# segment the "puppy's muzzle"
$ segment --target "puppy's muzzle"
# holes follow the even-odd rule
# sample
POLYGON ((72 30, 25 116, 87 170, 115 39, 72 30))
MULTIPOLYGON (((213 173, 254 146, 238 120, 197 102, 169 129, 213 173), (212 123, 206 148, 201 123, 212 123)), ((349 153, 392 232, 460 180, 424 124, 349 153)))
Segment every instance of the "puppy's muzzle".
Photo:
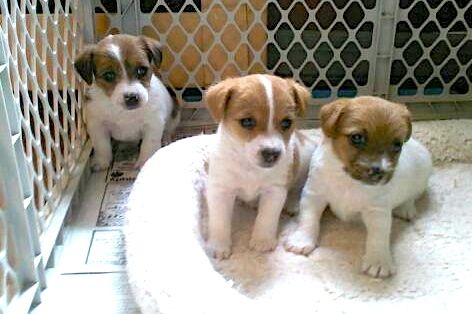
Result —
POLYGON ((126 107, 128 110, 132 110, 138 108, 140 103, 138 94, 134 93, 128 93, 124 94, 124 103, 126 107))
POLYGON ((373 166, 368 170, 368 174, 369 178, 373 183, 380 182, 383 178, 385 174, 385 172, 381 167, 373 166))
POLYGON ((278 160, 281 154, 281 151, 277 149, 269 148, 265 148, 260 151, 260 153, 262 161, 261 166, 264 167, 272 167, 278 160))

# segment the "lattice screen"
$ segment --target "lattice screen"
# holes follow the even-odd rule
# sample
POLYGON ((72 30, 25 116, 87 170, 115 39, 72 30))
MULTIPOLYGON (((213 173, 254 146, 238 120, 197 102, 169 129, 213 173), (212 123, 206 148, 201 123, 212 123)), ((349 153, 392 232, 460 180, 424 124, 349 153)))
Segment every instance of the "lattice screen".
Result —
MULTIPOLYGON (((161 72, 163 81, 184 104, 183 125, 191 133, 213 128, 213 123, 201 103, 202 95, 208 86, 226 77, 255 73, 272 73, 296 78, 312 91, 312 104, 308 111, 307 127, 316 116, 317 105, 339 97, 349 97, 362 94, 375 94, 405 102, 422 102, 421 106, 444 102, 471 104, 472 89, 472 0, 310 0, 302 1, 280 0, 90 0, 93 4, 96 40, 113 33, 145 34, 160 40, 165 48, 161 72)), ((57 209, 86 140, 86 134, 81 117, 81 91, 72 66, 74 58, 82 46, 82 28, 91 27, 89 11, 87 17, 82 9, 90 4, 87 0, 0 0, 1 25, 0 48, 0 184, 4 185, 0 193, 0 311, 6 312, 7 305, 18 292, 33 289, 31 298, 38 302, 39 290, 44 284, 40 237, 45 237, 44 227, 57 209)))
POLYGON ((86 141, 86 134, 81 116, 81 90, 74 72, 73 61, 82 44, 83 13, 81 0, 20 0, 14 1, 0 0, 1 27, 0 36, 0 78, 1 82, 0 97, 0 184, 3 188, 0 192, 0 313, 8 312, 13 303, 21 305, 19 312, 26 312, 32 304, 40 301, 40 291, 45 287, 44 264, 48 260, 63 222, 64 213, 59 220, 55 214, 61 206, 66 208, 63 197, 86 141), (49 224, 55 218, 55 228, 50 228, 49 224))
POLYGON ((86 135, 80 113, 81 103, 79 88, 73 69, 73 61, 77 52, 83 46, 78 23, 80 19, 80 1, 65 0, 57 1, 24 0, 22 1, 2 1, 2 30, 8 39, 11 80, 16 103, 21 109, 22 138, 33 184, 36 208, 42 221, 46 221, 53 211, 61 197, 62 191, 70 178, 70 173, 86 139, 86 135))
MULTIPOLYGON (((38 232, 36 226, 36 212, 34 207, 31 187, 28 180, 25 156, 23 152, 21 140, 21 129, 19 115, 19 109, 15 104, 11 88, 7 54, 7 43, 3 32, 0 32, 0 161, 0 313, 7 312, 14 300, 22 299, 18 297, 19 292, 30 290, 30 301, 20 303, 31 303, 39 294, 39 290, 45 282, 40 280, 43 264, 40 255, 35 263, 34 259, 39 251, 39 245, 38 232)), ((30 306, 22 308, 24 312, 30 306)))
POLYGON ((432 99, 450 99, 452 94, 454 98, 472 99, 472 1, 468 0, 443 1, 435 0, 420 1, 400 0, 396 28, 394 58, 390 80, 393 95, 432 99))
MULTIPOLYGON (((164 62, 161 70, 164 81, 184 103, 183 126, 199 126, 204 129, 211 121, 206 110, 199 110, 201 97, 207 86, 226 77, 255 73, 271 73, 295 78, 311 89, 313 105, 320 104, 338 97, 348 97, 365 94, 375 94, 405 102, 457 101, 470 99, 471 69, 471 35, 472 1, 406 0, 379 1, 373 0, 310 0, 302 1, 280 0, 275 1, 249 0, 243 1, 227 0, 94 0, 97 41, 108 34, 123 32, 147 35, 159 39, 165 46, 164 62)), ((307 119, 314 119, 316 106, 311 106, 307 119)))
MULTIPOLYGON (((369 60, 375 58, 374 27, 378 15, 375 2, 370 0, 354 1, 333 1, 325 2, 316 0, 306 1, 264 1, 260 0, 234 1, 187 0, 183 1, 130 1, 139 6, 139 28, 138 32, 158 39, 164 44, 164 60, 161 70, 164 81, 185 104, 183 115, 183 126, 204 126, 212 123, 206 110, 199 110, 202 95, 207 86, 226 77, 257 73, 274 73, 280 76, 293 77, 310 88, 314 99, 325 102, 336 97, 370 93, 373 86, 370 76, 372 66, 369 60)), ((125 7, 121 1, 96 1, 96 28, 97 40, 107 35, 120 32, 124 17, 131 4, 125 7)))
POLYGON ((7 228, 6 200, 5 191, 2 183, 0 182, 0 312, 4 312, 1 309, 6 309, 8 305, 19 291, 18 282, 15 270, 13 268, 15 256, 14 242, 10 241, 10 236, 8 233, 9 229, 7 228))

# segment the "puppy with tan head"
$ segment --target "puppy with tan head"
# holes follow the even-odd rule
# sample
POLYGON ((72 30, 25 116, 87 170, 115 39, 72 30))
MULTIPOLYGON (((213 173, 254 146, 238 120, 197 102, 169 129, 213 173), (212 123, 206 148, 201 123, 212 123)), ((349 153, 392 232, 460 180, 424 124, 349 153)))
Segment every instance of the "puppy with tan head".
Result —
POLYGON ((308 179, 302 193, 298 229, 290 236, 285 244, 286 249, 295 253, 307 255, 316 248, 321 216, 327 205, 340 219, 347 220, 362 218, 367 230, 367 238, 362 267, 363 272, 374 277, 388 277, 396 272, 390 249, 390 238, 392 214, 408 220, 415 216, 415 200, 425 191, 432 169, 432 162, 430 154, 424 146, 410 137, 412 129, 409 111, 404 105, 393 103, 377 97, 360 97, 352 99, 339 100, 322 107, 320 119, 324 138, 322 143, 312 157, 308 179))
POLYGON ((94 155, 91 163, 93 170, 101 170, 108 167, 112 159, 112 152, 111 139, 126 141, 135 141, 142 140, 139 156, 135 167, 140 168, 149 157, 160 147, 163 136, 168 141, 179 121, 179 111, 166 88, 156 74, 162 60, 161 46, 158 42, 145 36, 117 35, 109 35, 97 44, 86 47, 76 59, 74 65, 77 72, 89 86, 86 95, 85 111, 87 128, 94 150, 94 155))
POLYGON ((245 77, 228 79, 209 88, 205 96, 205 101, 212 116, 219 124, 215 149, 211 153, 209 164, 209 176, 207 188, 208 216, 208 248, 210 255, 219 259, 228 257, 231 253, 231 223, 234 203, 236 199, 248 202, 258 202, 258 212, 249 246, 257 251, 271 251, 277 246, 277 232, 279 217, 290 189, 295 196, 289 195, 288 199, 298 198, 307 175, 310 157, 315 147, 314 142, 295 130, 297 118, 303 114, 309 97, 308 91, 296 82, 269 75, 251 75, 245 77))

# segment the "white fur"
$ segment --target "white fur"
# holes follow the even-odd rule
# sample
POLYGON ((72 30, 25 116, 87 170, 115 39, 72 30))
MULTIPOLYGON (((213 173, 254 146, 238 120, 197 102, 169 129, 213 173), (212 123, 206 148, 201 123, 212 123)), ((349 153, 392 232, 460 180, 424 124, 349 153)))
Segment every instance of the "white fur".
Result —
POLYGON ((138 95, 140 105, 148 103, 149 98, 149 93, 146 87, 145 87, 138 81, 130 81, 126 78, 117 83, 110 98, 112 103, 117 104, 124 105, 124 95, 129 93, 133 93, 138 95))
MULTIPOLYGON (((219 258, 227 258, 231 253, 231 222, 235 200, 240 199, 247 202, 258 201, 258 213, 253 230, 250 242, 250 247, 259 251, 266 251, 273 250, 277 244, 277 232, 279 217, 287 197, 289 178, 288 174, 291 170, 295 140, 293 135, 289 143, 285 145, 281 134, 274 129, 273 123, 269 122, 267 132, 258 136, 249 142, 242 141, 234 135, 221 123, 218 129, 215 148, 210 157, 207 197, 209 213, 209 234, 207 245, 210 255, 219 258), (269 168, 260 167, 260 151, 265 148, 279 149, 281 154, 276 164, 269 168)), ((260 75, 261 82, 265 88, 269 104, 273 102, 271 81, 260 75)), ((273 117, 273 105, 270 105, 269 116, 273 117)), ((308 165, 308 157, 304 163, 308 165)), ((302 165, 304 160, 300 160, 302 165)))
POLYGON ((90 99, 86 105, 87 128, 94 148, 94 156, 92 162, 92 168, 97 171, 108 167, 112 159, 111 138, 123 141, 137 141, 142 139, 140 153, 135 167, 140 168, 153 153, 160 148, 164 131, 170 122, 173 103, 171 97, 163 84, 156 76, 152 75, 149 88, 145 88, 140 82, 129 82, 125 79, 118 83, 110 98, 94 82, 87 92, 90 99), (123 104, 123 95, 127 92, 134 92, 140 94, 140 107, 133 110, 127 110, 123 104))
POLYGON ((120 48, 118 45, 114 44, 110 44, 109 49, 112 54, 119 60, 122 61, 121 53, 120 48))
POLYGON ((268 100, 269 110, 268 130, 273 130, 273 123, 274 109, 273 98, 272 85, 269 79, 262 75, 257 76, 264 87, 264 89, 268 100))
POLYGON ((414 139, 410 139, 404 145, 392 179, 387 184, 373 185, 367 185, 357 180, 352 179, 343 169, 343 165, 333 150, 330 138, 324 138, 323 143, 316 151, 312 158, 308 179, 302 193, 302 198, 300 202, 300 219, 298 228, 289 238, 286 244, 286 248, 293 252, 301 254, 309 254, 316 246, 319 233, 321 215, 328 205, 333 212, 342 220, 351 220, 362 219, 367 228, 367 236, 365 254, 363 261, 362 270, 369 275, 376 277, 385 277, 395 273, 395 267, 390 250, 390 234, 392 215, 392 211, 403 218, 410 219, 415 215, 415 206, 414 202, 424 191, 432 171, 432 162, 430 154, 424 146, 414 139))

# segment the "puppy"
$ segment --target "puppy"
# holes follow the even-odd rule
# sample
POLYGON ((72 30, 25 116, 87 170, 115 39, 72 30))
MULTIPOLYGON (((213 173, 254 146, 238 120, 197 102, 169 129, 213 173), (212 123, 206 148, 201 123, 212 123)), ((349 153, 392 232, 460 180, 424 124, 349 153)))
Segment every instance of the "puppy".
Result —
POLYGON ((109 35, 97 44, 89 46, 76 57, 74 65, 77 72, 89 86, 86 96, 85 112, 87 129, 94 148, 94 154, 91 164, 93 169, 97 171, 108 167, 112 159, 111 138, 123 141, 135 141, 142 140, 139 156, 135 165, 139 169, 153 153, 160 148, 164 130, 166 133, 167 141, 179 122, 179 111, 165 87, 157 76, 157 71, 162 59, 160 44, 155 40, 142 36, 137 37, 128 35, 109 35))
POLYGON ((316 248, 322 214, 327 206, 342 220, 362 218, 367 230, 366 246, 362 266, 363 272, 374 277, 386 277, 396 273, 390 250, 390 237, 392 218, 392 212, 399 217, 409 220, 415 216, 415 201, 424 191, 432 170, 432 162, 430 154, 427 149, 415 140, 410 138, 412 129, 409 110, 403 105, 389 102, 378 97, 359 97, 351 100, 339 100, 322 107, 320 119, 324 138, 321 144, 312 157, 308 178, 302 194, 298 229, 290 236, 285 244, 287 250, 300 254, 308 254, 316 248))
POLYGON ((234 204, 236 199, 246 202, 258 202, 258 212, 249 247, 262 252, 273 250, 277 243, 277 232, 279 217, 286 201, 289 188, 295 196, 289 195, 289 198, 298 198, 307 175, 310 157, 315 147, 315 142, 295 130, 296 119, 304 113, 309 94, 305 88, 293 81, 269 75, 251 75, 245 77, 228 79, 210 88, 205 96, 205 101, 212 116, 219 124, 215 149, 211 153, 209 161, 209 175, 207 189, 208 217, 208 253, 217 259, 228 258, 231 253, 231 222, 234 204))

